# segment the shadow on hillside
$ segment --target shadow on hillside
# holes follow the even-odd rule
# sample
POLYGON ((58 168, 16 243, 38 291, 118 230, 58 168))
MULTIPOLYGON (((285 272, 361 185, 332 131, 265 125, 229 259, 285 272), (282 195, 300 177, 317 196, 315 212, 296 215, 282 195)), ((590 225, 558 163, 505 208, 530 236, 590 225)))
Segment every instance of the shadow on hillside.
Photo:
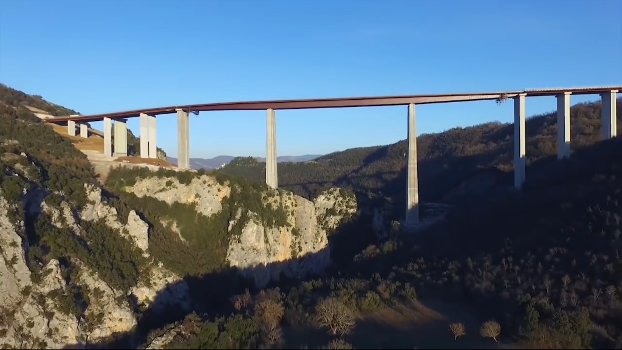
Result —
POLYGON ((200 276, 187 276, 159 291, 147 309, 138 303, 134 294, 127 297, 137 316, 138 323, 131 331, 114 334, 108 339, 95 341, 91 344, 67 344, 64 349, 87 348, 134 348, 146 343, 148 334, 152 331, 160 329, 172 323, 183 320, 186 316, 194 312, 199 315, 208 315, 212 318, 217 315, 227 316, 235 312, 231 299, 232 296, 242 294, 248 288, 252 295, 260 289, 255 287, 255 279, 259 282, 272 279, 264 288, 279 286, 297 285, 302 278, 312 278, 339 271, 341 267, 352 261, 353 256, 367 246, 373 236, 367 217, 363 215, 358 215, 344 222, 329 236, 329 246, 317 252, 307 254, 295 259, 240 269, 234 268, 227 268, 200 276), (323 271, 317 267, 332 259, 332 264, 323 271), (176 297, 182 291, 186 291, 187 308, 182 298, 176 297), (331 251, 340 253, 331 257, 331 251), (304 271, 310 271, 305 277, 304 271))
POLYGON ((201 316, 209 314, 210 318, 216 315, 231 315, 235 310, 231 301, 232 296, 243 293, 248 288, 252 294, 260 289, 253 287, 253 279, 245 276, 253 275, 263 277, 272 276, 276 278, 284 278, 285 271, 294 271, 293 276, 289 280, 300 279, 302 275, 296 276, 296 272, 304 268, 314 268, 319 261, 327 258, 329 252, 327 247, 318 252, 310 253, 297 259, 240 269, 230 268, 200 276, 187 276, 159 291, 149 307, 141 311, 141 307, 136 301, 136 297, 130 294, 129 301, 134 303, 134 310, 138 315, 137 319, 138 323, 131 331, 113 334, 110 338, 83 344, 68 344, 63 349, 97 348, 110 349, 135 348, 146 343, 149 332, 162 328, 172 323, 183 320, 186 316, 194 312, 201 316), (183 290, 187 291, 183 300, 171 296, 183 290), (186 305, 185 300, 190 301, 186 305))

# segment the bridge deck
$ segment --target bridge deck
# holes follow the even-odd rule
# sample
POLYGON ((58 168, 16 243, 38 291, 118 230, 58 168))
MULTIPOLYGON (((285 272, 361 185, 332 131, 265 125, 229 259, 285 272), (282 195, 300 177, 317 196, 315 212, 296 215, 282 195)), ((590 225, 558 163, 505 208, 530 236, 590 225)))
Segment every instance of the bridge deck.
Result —
POLYGON ((581 87, 567 88, 531 89, 516 91, 472 93, 433 94, 388 96, 309 99, 258 101, 230 102, 174 106, 142 109, 86 116, 62 117, 45 119, 46 122, 57 123, 66 122, 71 120, 84 122, 99 121, 105 118, 116 119, 137 117, 142 113, 150 115, 155 115, 175 113, 178 108, 188 112, 236 110, 263 110, 272 109, 277 110, 294 109, 361 107, 407 105, 411 103, 420 104, 458 102, 481 100, 495 100, 501 98, 511 98, 521 94, 529 96, 552 96, 565 92, 570 92, 575 95, 592 94, 614 90, 622 90, 622 86, 581 87))

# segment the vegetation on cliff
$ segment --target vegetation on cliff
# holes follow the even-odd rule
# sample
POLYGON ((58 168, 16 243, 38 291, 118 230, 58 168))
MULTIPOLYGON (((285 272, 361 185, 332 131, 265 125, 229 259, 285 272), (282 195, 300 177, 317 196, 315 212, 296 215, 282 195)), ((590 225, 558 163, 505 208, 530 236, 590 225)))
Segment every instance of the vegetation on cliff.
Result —
MULTIPOLYGON (((34 282, 41 280, 41 268, 51 259, 58 259, 69 286, 67 294, 53 294, 61 298, 67 296, 62 302, 62 310, 68 313, 81 313, 88 305, 88 296, 74 282, 78 267, 72 261, 77 259, 83 262, 111 286, 126 291, 136 283, 141 265, 144 260, 133 243, 115 233, 101 221, 90 222, 82 221, 77 216, 73 217, 88 234, 82 236, 70 229, 60 229, 53 225, 50 216, 39 209, 43 202, 55 209, 61 209, 61 202, 69 203, 71 211, 83 207, 87 202, 85 184, 97 184, 95 176, 85 155, 76 149, 69 140, 57 134, 22 104, 61 114, 74 112, 44 101, 36 104, 40 99, 3 86, 0 89, 0 165, 0 186, 3 196, 9 203, 9 219, 18 227, 24 227, 24 232, 18 232, 27 243, 24 247, 27 264, 34 282), (32 210, 24 210, 22 206, 31 207, 32 210)), ((125 213, 129 212, 126 205, 121 205, 125 213)))

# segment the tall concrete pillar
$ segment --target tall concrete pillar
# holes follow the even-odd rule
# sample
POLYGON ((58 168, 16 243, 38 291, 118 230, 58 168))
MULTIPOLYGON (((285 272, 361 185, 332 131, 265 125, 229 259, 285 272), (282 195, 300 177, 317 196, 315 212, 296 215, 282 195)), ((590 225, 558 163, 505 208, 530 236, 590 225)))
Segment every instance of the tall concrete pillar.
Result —
POLYGON ((178 163, 177 165, 178 169, 189 169, 189 119, 188 112, 184 111, 181 109, 177 109, 178 125, 178 163))
POLYGON ((80 124, 80 137, 84 138, 88 138, 88 126, 85 124, 80 124))
POLYGON ((416 125, 415 104, 411 103, 408 107, 408 130, 407 134, 408 140, 407 181, 407 196, 406 221, 407 224, 417 224, 419 221, 419 208, 418 185, 417 149, 416 140, 416 125))
POLYGON ((601 110, 602 132, 602 136, 604 140, 616 137, 617 135, 617 90, 613 90, 605 93, 601 93, 602 108, 601 110))
POLYGON ((71 136, 76 136, 76 128, 75 121, 71 121, 71 120, 67 122, 68 130, 68 134, 71 136))
POLYGON ((515 166, 514 174, 514 184, 516 188, 521 188, 525 181, 526 166, 525 151, 526 130, 525 125, 525 98, 526 94, 520 94, 514 98, 514 168, 515 166))
POLYGON ((111 119, 109 118, 104 118, 103 123, 104 121, 104 155, 108 156, 112 156, 112 128, 111 119))
POLYGON ((149 116, 149 149, 149 153, 148 151, 149 158, 153 158, 153 159, 157 158, 157 154, 156 133, 157 129, 156 124, 156 117, 154 116, 149 116))
POLYGON ((149 115, 142 113, 140 115, 140 157, 143 158, 149 158, 148 153, 148 140, 149 124, 148 126, 149 120, 149 115))
POLYGON ((118 119, 120 120, 115 120, 114 125, 114 155, 117 157, 123 157, 127 156, 127 134, 128 136, 127 129, 126 120, 122 119, 118 119))
POLYGON ((275 111, 272 109, 267 109, 267 132, 266 167, 266 184, 272 188, 278 188, 277 156, 276 137, 276 128, 275 111))
POLYGON ((556 96, 557 100, 557 115, 558 137, 557 145, 558 147, 558 159, 569 158, 570 156, 570 130, 571 126, 570 121, 570 92, 565 92, 556 96))

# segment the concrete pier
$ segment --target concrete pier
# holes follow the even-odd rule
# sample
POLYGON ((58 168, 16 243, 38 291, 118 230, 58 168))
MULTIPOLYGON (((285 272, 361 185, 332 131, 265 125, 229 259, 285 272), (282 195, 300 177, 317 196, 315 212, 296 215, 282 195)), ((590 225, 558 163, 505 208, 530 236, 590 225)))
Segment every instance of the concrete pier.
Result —
POLYGON ((516 188, 520 189, 525 181, 526 166, 525 151, 526 130, 525 125, 525 100, 526 94, 520 94, 514 98, 514 176, 514 184, 516 188))
POLYGON ((558 145, 558 159, 569 158, 571 149, 570 146, 570 126, 571 128, 570 119, 570 91, 556 96, 557 102, 557 114, 558 136, 557 147, 558 145))
POLYGON ((602 108, 601 110, 602 132, 602 136, 603 140, 613 138, 617 136, 617 90, 613 90, 609 92, 601 93, 602 108))
POLYGON ((154 116, 149 116, 148 121, 149 119, 149 130, 148 149, 149 147, 148 154, 149 158, 156 159, 157 157, 157 151, 156 134, 157 130, 156 123, 156 117, 154 116))
POLYGON ((267 145, 266 154, 266 183, 269 187, 274 188, 278 188, 277 154, 276 139, 276 128, 275 111, 272 109, 267 109, 267 128, 266 147, 267 145))
POLYGON ((68 134, 71 136, 76 136, 76 128, 75 121, 71 121, 71 120, 67 122, 68 130, 68 134))
POLYGON ((85 124, 80 124, 80 137, 84 138, 88 138, 88 126, 85 124))
POLYGON ((149 120, 149 115, 142 113, 140 115, 140 136, 139 134, 140 142, 140 158, 149 158, 148 151, 149 151, 148 146, 148 141, 149 124, 148 126, 149 120))
POLYGON ((411 103, 408 107, 408 143, 407 178, 407 196, 406 221, 407 224, 415 224, 419 223, 419 208, 418 185, 417 149, 416 140, 416 125, 415 104, 411 103))
POLYGON ((178 169, 189 169, 189 117, 188 112, 184 111, 181 109, 177 109, 178 125, 178 163, 177 165, 178 169))
POLYGON ((104 155, 108 156, 112 156, 112 126, 111 119, 109 118, 104 118, 103 121, 104 127, 103 125, 104 139, 104 155))
POLYGON ((122 119, 119 119, 114 121, 114 155, 117 157, 123 157, 127 156, 127 129, 126 120, 122 119))

